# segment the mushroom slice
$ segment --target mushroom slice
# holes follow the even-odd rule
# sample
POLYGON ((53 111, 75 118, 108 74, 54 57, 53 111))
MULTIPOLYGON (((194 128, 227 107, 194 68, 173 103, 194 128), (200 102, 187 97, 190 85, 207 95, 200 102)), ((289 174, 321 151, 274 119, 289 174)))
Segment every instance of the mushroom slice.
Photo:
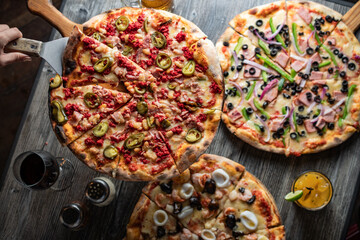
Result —
POLYGON ((189 199, 192 195, 194 191, 194 189, 193 185, 189 183, 185 183, 184 185, 183 183, 181 190, 180 189, 180 194, 181 198, 185 199, 189 199))
POLYGON ((212 177, 216 183, 216 186, 221 188, 226 187, 228 187, 230 184, 230 178, 228 174, 222 169, 218 169, 212 172, 212 177))
POLYGON ((168 217, 167 213, 163 210, 159 210, 155 211, 155 212, 153 216, 153 219, 156 225, 159 226, 164 226, 167 222, 168 221, 168 217))
POLYGON ((258 225, 258 221, 255 215, 255 214, 250 211, 246 210, 240 214, 240 217, 241 221, 246 228, 252 231, 256 229, 258 225))
POLYGON ((210 230, 208 229, 203 229, 201 233, 201 238, 205 240, 215 240, 216 238, 215 234, 210 230))

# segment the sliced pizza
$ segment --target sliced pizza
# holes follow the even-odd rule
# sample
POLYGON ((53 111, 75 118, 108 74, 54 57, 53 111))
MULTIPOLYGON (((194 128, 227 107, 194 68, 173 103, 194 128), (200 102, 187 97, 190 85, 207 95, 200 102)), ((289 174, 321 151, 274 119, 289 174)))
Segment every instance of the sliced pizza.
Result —
MULTIPOLYGON (((68 144, 72 142, 99 123, 103 119, 118 109, 130 100, 131 96, 127 93, 121 92, 114 90, 107 89, 101 86, 95 85, 91 85, 69 88, 65 88, 61 85, 50 91, 49 98, 50 113, 52 121, 52 125, 55 132, 60 141, 64 144, 68 144)), ((61 77, 57 75, 56 77, 57 81, 61 81, 61 77)), ((52 83, 55 79, 51 79, 52 83)))

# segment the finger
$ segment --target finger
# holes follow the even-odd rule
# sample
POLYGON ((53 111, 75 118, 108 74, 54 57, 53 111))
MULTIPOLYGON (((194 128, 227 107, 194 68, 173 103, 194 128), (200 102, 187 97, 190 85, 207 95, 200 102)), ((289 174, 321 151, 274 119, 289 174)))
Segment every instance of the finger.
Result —
POLYGON ((9 53, 1 55, 0 58, 0 67, 3 66, 16 62, 20 62, 31 61, 31 57, 25 54, 17 52, 12 52, 14 53, 9 53))
POLYGON ((0 47, 2 48, 7 45, 7 43, 16 39, 22 37, 22 33, 16 28, 11 28, 1 32, 0 35, 0 47))
POLYGON ((9 27, 9 26, 5 24, 0 24, 0 32, 4 31, 10 28, 9 27))

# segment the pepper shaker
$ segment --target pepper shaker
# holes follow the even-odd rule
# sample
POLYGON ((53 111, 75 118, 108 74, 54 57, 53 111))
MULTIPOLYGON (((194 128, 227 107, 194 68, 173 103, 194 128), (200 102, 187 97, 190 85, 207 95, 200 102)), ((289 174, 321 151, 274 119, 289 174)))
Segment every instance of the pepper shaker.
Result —
POLYGON ((85 195, 88 200, 94 205, 100 207, 106 206, 110 204, 113 200, 115 196, 115 187, 113 183, 110 179, 103 177, 99 177, 95 178, 89 182, 86 188, 85 195))
POLYGON ((63 207, 60 213, 60 222, 66 227, 74 231, 76 231, 82 229, 86 224, 88 220, 88 211, 89 211, 85 204, 80 202, 73 202, 63 207))

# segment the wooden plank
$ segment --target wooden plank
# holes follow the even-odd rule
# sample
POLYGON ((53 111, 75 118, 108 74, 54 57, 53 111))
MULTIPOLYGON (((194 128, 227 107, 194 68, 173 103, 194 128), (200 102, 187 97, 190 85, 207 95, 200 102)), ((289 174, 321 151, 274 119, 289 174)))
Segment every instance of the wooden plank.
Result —
MULTIPOLYGON (((357 133, 344 144, 324 152, 295 158, 291 158, 258 150, 236 138, 221 124, 214 140, 206 152, 227 157, 242 164, 265 184, 273 195, 278 206, 284 223, 286 227, 288 239, 339 239, 344 227, 360 170, 357 157, 360 153, 360 140, 357 133), (310 169, 318 170, 328 175, 334 185, 334 197, 329 206, 318 212, 308 212, 291 203, 285 202, 282 197, 290 190, 292 182, 299 173, 310 169)), ((19 134, 19 138, 12 159, 21 153, 28 150, 41 149, 48 151, 57 156, 63 156, 73 161, 76 171, 72 187, 62 192, 48 190, 39 192, 26 190, 17 184, 9 168, 0 196, 0 212, 3 213, 0 219, 0 239, 117 239, 125 234, 127 222, 144 183, 134 183, 115 180, 118 191, 117 199, 109 206, 104 208, 93 207, 91 212, 90 221, 86 228, 78 232, 72 232, 62 226, 58 220, 58 216, 62 206, 74 200, 83 200, 85 186, 88 181, 99 174, 93 171, 76 159, 68 149, 61 146, 51 129, 46 105, 47 97, 48 79, 56 73, 46 64, 39 74, 39 80, 22 127, 19 134)), ((178 14, 194 22, 215 42, 227 27, 227 22, 237 14, 252 7, 273 1, 267 0, 244 1, 238 0, 226 1, 212 0, 184 1, 176 0, 174 13, 178 14)), ((72 1, 68 0, 64 4, 63 14, 72 21, 82 23, 91 17, 109 9, 121 7, 120 1, 105 0, 101 2, 81 0, 72 1)), ((346 12, 349 8, 332 3, 323 1, 318 1, 342 13, 346 12)), ((53 38, 61 37, 57 32, 53 38)))

